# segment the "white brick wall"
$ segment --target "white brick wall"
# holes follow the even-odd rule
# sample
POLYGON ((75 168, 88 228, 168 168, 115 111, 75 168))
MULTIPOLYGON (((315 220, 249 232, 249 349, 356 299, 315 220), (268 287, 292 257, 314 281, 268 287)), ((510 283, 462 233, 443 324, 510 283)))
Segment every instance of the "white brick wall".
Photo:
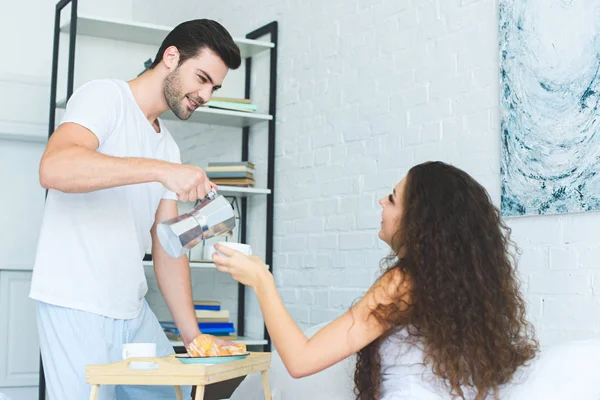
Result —
MULTIPOLYGON (((209 17, 221 22, 237 37, 273 20, 280 21, 275 243, 275 275, 283 297, 297 323, 305 327, 338 316, 373 283, 379 260, 388 250, 376 237, 380 219, 377 199, 391 189, 413 164, 438 158, 461 167, 485 185, 498 205, 500 190, 499 167, 499 122, 497 4, 494 0, 347 0, 284 2, 275 0, 258 2, 234 1, 207 4, 175 0, 171 2, 138 0, 133 5, 135 19, 172 25, 192 17, 209 17)), ((596 336, 600 331, 600 244, 600 214, 589 214, 516 218, 508 220, 518 245, 522 248, 520 274, 532 318, 544 343, 563 339, 596 336)), ((195 149, 187 151, 187 159, 202 165, 206 160, 206 153, 215 158, 231 154, 226 146, 237 133, 196 129, 196 134, 181 141, 195 149)), ((253 131, 252 155, 264 147, 264 128, 253 131)), ((260 216, 253 219, 251 239, 260 239, 264 224, 260 216)), ((264 72, 253 96, 259 101, 266 91, 259 88, 268 79, 264 72)), ((252 210, 262 210, 264 203, 253 199, 252 210)), ((254 303, 250 315, 260 315, 254 303)), ((260 324, 254 323, 255 332, 260 332, 260 324)))

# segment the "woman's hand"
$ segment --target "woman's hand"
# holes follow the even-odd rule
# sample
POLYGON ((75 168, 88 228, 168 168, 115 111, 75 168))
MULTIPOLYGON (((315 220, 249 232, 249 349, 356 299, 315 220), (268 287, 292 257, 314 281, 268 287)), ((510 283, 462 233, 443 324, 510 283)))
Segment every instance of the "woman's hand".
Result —
POLYGON ((238 251, 232 249, 228 247, 216 244, 215 249, 227 257, 222 256, 217 253, 213 253, 212 259, 219 271, 228 273, 237 281, 256 290, 265 279, 269 279, 271 275, 265 263, 257 256, 248 256, 238 251))

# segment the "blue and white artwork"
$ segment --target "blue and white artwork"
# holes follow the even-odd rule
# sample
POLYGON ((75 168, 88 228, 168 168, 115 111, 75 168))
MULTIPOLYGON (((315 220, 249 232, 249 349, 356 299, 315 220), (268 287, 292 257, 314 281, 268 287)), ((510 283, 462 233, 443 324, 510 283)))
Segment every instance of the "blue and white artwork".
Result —
POLYGON ((600 178, 598 171, 600 160, 600 117, 598 108, 600 97, 600 2, 589 0, 500 0, 499 16, 501 152, 501 173, 502 187, 501 210, 504 216, 582 212, 600 209, 600 178))

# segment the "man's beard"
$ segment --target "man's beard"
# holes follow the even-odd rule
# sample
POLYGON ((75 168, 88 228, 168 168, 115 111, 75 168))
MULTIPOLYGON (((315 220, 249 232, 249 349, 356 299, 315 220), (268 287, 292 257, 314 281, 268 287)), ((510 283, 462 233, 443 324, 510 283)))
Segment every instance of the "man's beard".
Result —
POLYGON ((187 95, 181 94, 181 78, 179 72, 179 67, 176 70, 168 74, 163 83, 163 94, 167 104, 172 111, 179 119, 184 120, 189 119, 193 112, 187 106, 187 102, 183 102, 187 95))

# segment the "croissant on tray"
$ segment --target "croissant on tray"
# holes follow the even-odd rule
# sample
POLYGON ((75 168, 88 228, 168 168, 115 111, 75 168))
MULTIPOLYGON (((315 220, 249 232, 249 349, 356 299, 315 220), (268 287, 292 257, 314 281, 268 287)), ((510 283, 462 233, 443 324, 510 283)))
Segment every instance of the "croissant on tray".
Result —
POLYGON ((228 345, 219 345, 213 335, 201 334, 194 339, 190 344, 187 350, 188 354, 193 357, 227 356, 228 355, 239 355, 244 354, 247 352, 245 343, 232 343, 228 345))

